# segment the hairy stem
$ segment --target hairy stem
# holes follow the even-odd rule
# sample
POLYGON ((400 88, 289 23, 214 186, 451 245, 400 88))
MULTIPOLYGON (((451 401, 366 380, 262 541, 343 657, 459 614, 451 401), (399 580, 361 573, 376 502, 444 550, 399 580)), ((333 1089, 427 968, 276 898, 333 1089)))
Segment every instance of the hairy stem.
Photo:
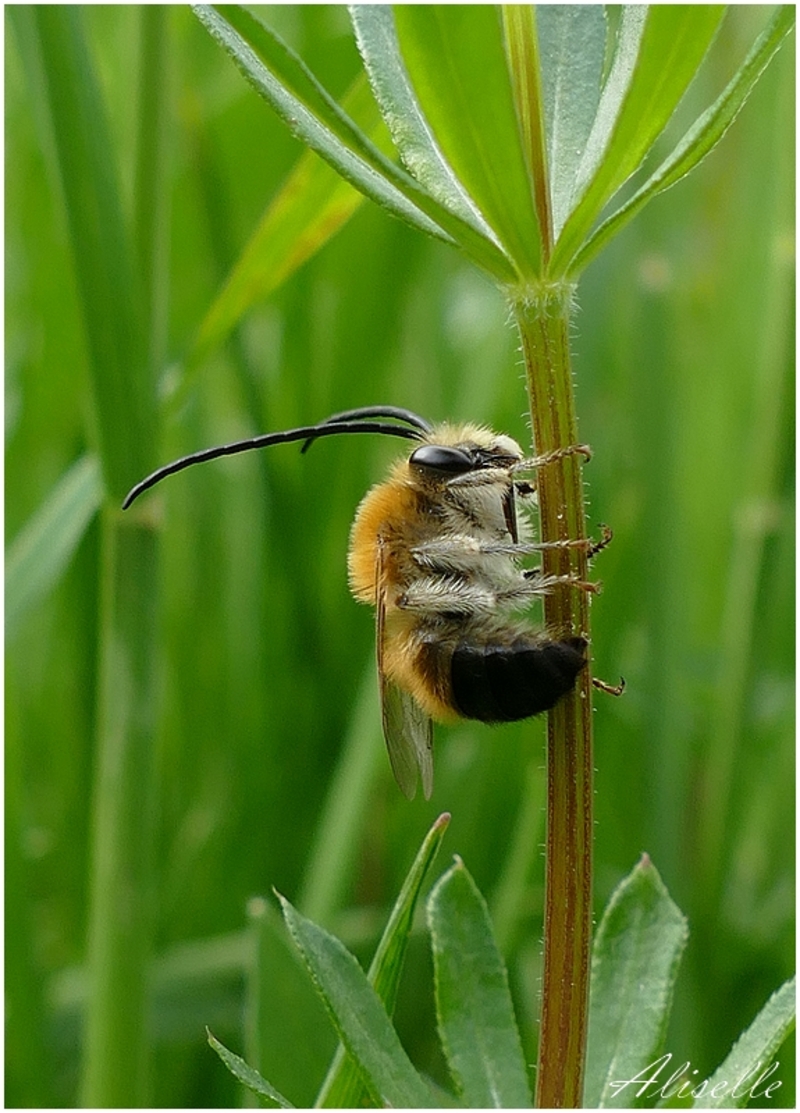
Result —
MULTIPOLYGON (((550 712, 548 721, 546 870, 542 999, 536 1103, 540 1107, 581 1107, 586 1041, 592 901, 592 749, 591 672, 587 667, 580 675, 575 690, 550 712)), ((568 334, 573 289, 563 282, 530 288, 511 303, 522 339, 536 452, 542 454, 578 443, 568 334)), ((580 455, 569 455, 543 467, 537 478, 542 540, 553 541, 586 537, 580 455)), ((545 622, 550 636, 580 635, 589 638, 588 593, 567 584, 545 598, 545 622)), ((587 579, 587 555, 582 549, 559 549, 543 551, 544 572, 587 579)))

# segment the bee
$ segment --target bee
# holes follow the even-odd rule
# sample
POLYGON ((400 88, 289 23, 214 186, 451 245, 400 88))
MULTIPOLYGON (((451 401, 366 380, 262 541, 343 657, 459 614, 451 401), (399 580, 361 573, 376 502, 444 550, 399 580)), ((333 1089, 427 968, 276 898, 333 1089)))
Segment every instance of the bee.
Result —
POLYGON ((609 543, 609 529, 597 543, 585 540, 534 543, 529 512, 536 503, 534 472, 565 455, 590 455, 587 446, 574 445, 543 456, 528 458, 513 438, 475 424, 433 424, 408 410, 386 406, 343 411, 316 425, 267 434, 194 453, 157 470, 134 487, 125 500, 123 508, 163 478, 194 464, 243 451, 302 440, 304 452, 319 438, 336 434, 376 433, 419 442, 359 504, 351 530, 348 557, 349 584, 355 599, 375 608, 377 660, 383 731, 394 776, 405 796, 413 798, 420 777, 426 799, 433 787, 433 723, 470 719, 493 723, 521 720, 549 710, 572 689, 587 663, 587 641, 581 636, 552 636, 516 616, 559 583, 594 592, 597 586, 570 575, 545 575, 541 569, 524 567, 523 559, 546 548, 583 547, 590 557, 609 543))

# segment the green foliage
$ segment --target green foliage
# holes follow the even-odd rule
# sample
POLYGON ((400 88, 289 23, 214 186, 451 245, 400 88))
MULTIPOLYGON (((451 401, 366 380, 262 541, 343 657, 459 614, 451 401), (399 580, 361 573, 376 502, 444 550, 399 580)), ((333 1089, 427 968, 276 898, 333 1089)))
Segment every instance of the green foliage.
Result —
POLYGON ((796 1006, 797 996, 796 979, 792 978, 775 991, 748 1028, 737 1041, 730 1053, 705 1086, 692 1094, 695 1108, 741 1108, 751 1101, 763 1101, 773 1099, 781 1079, 770 1078, 775 1072, 774 1057, 796 1026, 796 1006))
MULTIPOLYGON (((661 1051, 679 963, 689 934, 686 921, 669 896, 655 868, 645 859, 615 891, 601 921, 594 942, 590 1014, 590 1037, 587 1055, 587 1083, 584 1090, 584 1104, 591 1109, 617 1104, 616 1080, 633 1078, 661 1051)), ((622 1089, 621 1105, 628 1106, 628 1095, 622 1089)))
MULTIPOLYGON (((594 945, 591 996, 590 1054, 586 1072, 585 1108, 648 1107, 694 1097, 694 1107, 741 1107, 751 1097, 772 1098, 782 1082, 766 1084, 776 1066, 771 1059, 795 1025, 794 978, 773 995, 711 1078, 699 1081, 690 1063, 671 1068, 672 1053, 661 1054, 673 993, 688 932, 686 922, 651 863, 644 858, 619 885, 606 908, 594 945)), ((436 1005, 443 1050, 458 1096, 445 1095, 445 1104, 471 1108, 522 1108, 530 1106, 529 1084, 505 968, 494 940, 486 904, 461 860, 457 860, 430 891, 427 907, 434 963, 436 1005)), ((433 1097, 403 1052, 383 1004, 391 1014, 392 1002, 377 994, 379 957, 393 945, 403 950, 411 927, 410 912, 425 870, 444 831, 444 816, 433 826, 410 872, 367 978, 341 942, 303 917, 281 897, 287 927, 337 1031, 346 1042, 353 1079, 364 1083, 358 1090, 324 1088, 314 1105, 352 1108, 375 1103, 414 1106, 433 1097)), ((209 1041, 238 1082, 274 1105, 292 1107, 290 1102, 250 1066, 209 1035, 209 1041)), ((266 985, 276 1029, 287 1022, 293 1027, 296 1002, 284 1001, 284 1015, 266 985)), ((286 1045, 288 1056, 296 1057, 297 1051, 286 1045)))
POLYGON ((223 1045, 209 1031, 208 1036, 208 1043, 217 1053, 222 1061, 237 1080, 258 1096, 280 1108, 294 1108, 294 1105, 285 1098, 253 1068, 249 1066, 241 1057, 236 1055, 223 1045))
POLYGON ((494 940, 487 907, 463 863, 459 859, 433 888, 428 901, 428 913, 434 962, 439 1030, 449 1067, 459 1096, 467 1107, 518 1107, 530 1104, 530 1089, 504 966, 494 940))
MULTIPOLYGON (((205 1045, 206 1023, 229 1045, 257 1047, 263 963, 243 941, 247 900, 276 886, 360 958, 371 952, 410 855, 443 807, 454 814, 449 837, 502 921, 500 936, 526 1061, 534 1061, 543 885, 534 795, 542 796, 542 749, 528 728, 466 725, 437 733, 435 798, 408 805, 390 780, 372 692, 373 623, 348 597, 343 558, 353 508, 393 455, 390 446, 327 442, 302 458, 291 447, 190 472, 164 487, 131 527, 115 521, 117 498, 155 462, 252 432, 289 427, 368 401, 407 404, 433 418, 478 419, 526 440, 504 301, 461 256, 502 280, 515 279, 509 257, 464 199, 452 210, 434 145, 421 176, 418 130, 383 183, 389 140, 348 100, 362 67, 344 11, 337 7, 276 6, 265 16, 369 137, 377 154, 347 127, 352 171, 420 228, 436 222, 462 255, 349 196, 325 166, 327 184, 189 11, 166 8, 160 45, 141 9, 99 7, 81 11, 9 10, 6 69, 6 515, 12 644, 7 660, 6 953, 8 1007, 6 1101, 21 1106, 77 1102, 86 1003, 98 1000, 87 979, 89 894, 98 892, 98 860, 90 853, 90 809, 111 782, 131 826, 114 831, 145 902, 107 888, 111 909, 156 912, 151 1024, 133 1008, 151 939, 146 917, 106 971, 106 998, 145 1035, 146 1067, 124 1037, 110 1066, 120 1103, 232 1105, 235 1086, 205 1045), (193 347, 268 204, 293 222, 265 277, 257 247, 227 315, 193 347), (153 755, 145 746, 123 785, 101 774, 94 739, 114 737, 123 721, 157 744, 158 813, 141 801, 153 755), (100 528, 91 513, 103 495, 92 474, 116 497, 100 528), (154 825, 155 853, 139 853, 142 822, 154 825), (156 422, 150 368, 160 374, 160 434, 156 422)), ((628 213, 708 152, 750 95, 735 127, 692 179, 649 206, 629 229, 576 216, 560 263, 576 272, 586 263, 574 347, 581 439, 592 444, 590 518, 611 522, 616 540, 596 566, 606 592, 593 606, 596 671, 629 680, 624 701, 597 701, 596 908, 646 847, 693 928, 664 1046, 708 1078, 793 964, 793 560, 791 387, 793 95, 791 41, 753 87, 787 30, 791 10, 730 9, 701 70, 653 152, 660 170, 622 186, 610 209, 628 213)), ((435 1030, 428 948, 411 932, 395 1012, 396 1029, 417 1071, 448 1085, 435 1030)), ((747 1057, 777 1055, 782 1086, 771 1103, 793 1105, 784 988, 762 1018, 747 1057)), ((596 26, 584 27, 595 74, 608 68, 596 26)), ((320 93, 328 155, 342 119, 320 93)), ((544 84, 543 119, 573 111, 555 102, 544 84)), ((570 218, 563 149, 559 222, 570 218)), ((303 1095, 305 1066, 280 1090, 303 1095)), ((715 21, 700 11, 706 40, 715 21)), ((608 193, 591 186, 593 208, 608 193)))
MULTIPOLYGON (((389 1015, 394 1011, 417 900, 428 869, 437 853, 450 819, 446 813, 437 819, 426 837, 404 882, 369 968, 367 978, 389 1015)), ((360 1105, 366 1095, 361 1076, 355 1067, 352 1056, 345 1056, 343 1045, 332 1063, 319 1097, 319 1105, 338 1108, 360 1105)))
POLYGON ((101 503, 102 485, 95 457, 87 455, 79 459, 60 480, 51 494, 15 538, 7 555, 6 570, 6 588, 8 603, 6 610, 7 635, 13 638, 19 617, 41 600, 58 581, 101 503))
POLYGON ((299 914, 283 897, 283 909, 288 928, 309 969, 341 1041, 350 1057, 360 1067, 371 1106, 426 1108, 432 1104, 430 1093, 405 1053, 380 999, 354 958, 338 940, 299 914))
POLYGON ((704 114, 638 196, 634 207, 623 207, 606 219, 601 240, 588 236, 607 205, 643 165, 684 96, 716 34, 725 10, 722 5, 627 5, 622 10, 610 69, 601 91, 601 77, 608 51, 607 37, 594 9, 575 14, 545 13, 542 43, 547 54, 540 67, 534 16, 523 20, 520 8, 508 8, 504 24, 492 6, 399 5, 395 12, 370 6, 355 7, 353 17, 367 71, 399 154, 412 174, 408 176, 382 155, 353 119, 332 100, 301 61, 277 37, 242 8, 196 6, 197 14, 255 87, 295 133, 354 186, 417 229, 455 244, 499 281, 576 276, 592 255, 645 203, 697 165, 722 136, 794 22, 790 6, 779 7, 728 88, 704 114))

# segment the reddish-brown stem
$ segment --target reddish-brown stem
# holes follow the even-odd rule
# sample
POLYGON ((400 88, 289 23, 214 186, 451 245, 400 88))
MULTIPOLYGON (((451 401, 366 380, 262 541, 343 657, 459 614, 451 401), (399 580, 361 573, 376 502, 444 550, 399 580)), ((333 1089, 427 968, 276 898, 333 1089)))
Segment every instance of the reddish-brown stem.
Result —
MULTIPOLYGON (((586 1042, 592 902, 592 767, 591 670, 582 671, 575 691, 552 710, 548 719, 546 876, 545 883, 544 958, 536 1103, 538 1107, 573 1108, 581 1107, 586 1042)), ((513 303, 526 364, 535 451, 542 455, 578 443, 572 383, 568 330, 572 291, 565 283, 539 287, 513 303)), ((542 540, 548 542, 586 538, 580 454, 566 454, 541 468, 537 478, 542 540)), ((554 637, 577 633, 589 639, 589 594, 577 587, 565 583, 545 598, 545 622, 554 637)), ((586 547, 562 546, 543 550, 543 566, 547 575, 570 576, 586 582, 588 575, 586 547)))

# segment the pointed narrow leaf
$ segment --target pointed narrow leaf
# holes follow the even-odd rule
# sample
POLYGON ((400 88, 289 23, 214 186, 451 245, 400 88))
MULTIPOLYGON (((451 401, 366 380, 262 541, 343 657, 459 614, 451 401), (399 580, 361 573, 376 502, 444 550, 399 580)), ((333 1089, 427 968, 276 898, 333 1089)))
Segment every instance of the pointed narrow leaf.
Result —
POLYGON ((529 1082, 509 989, 506 971, 494 940, 486 904, 462 862, 458 858, 455 865, 441 878, 430 895, 427 906, 434 960, 438 1020, 443 1046, 451 1073, 465 1104, 472 1107, 530 1107, 531 1101, 529 1082))
POLYGON ((17 535, 9 547, 6 562, 5 593, 6 636, 11 637, 25 614, 58 581, 102 501, 103 488, 97 459, 91 456, 83 456, 65 473, 45 501, 17 535))
POLYGON ((604 6, 595 4, 543 4, 537 6, 536 15, 546 128, 548 173, 551 191, 553 230, 557 239, 567 217, 579 163, 593 125, 599 104, 606 46, 606 20, 604 6))
POLYGON ((645 31, 647 27, 648 9, 647 5, 623 5, 617 31, 617 39, 612 64, 598 103, 596 115, 586 142, 580 153, 573 182, 570 209, 574 206, 593 178, 599 171, 611 143, 619 118, 627 99, 631 94, 637 73, 641 71, 641 58, 645 31))
POLYGON ((772 1096, 782 1084, 769 1079, 774 1072, 772 1057, 795 1027, 796 1007, 796 983, 793 977, 773 994, 749 1027, 738 1040, 727 1057, 697 1096, 694 1104, 696 1108, 737 1108, 762 1099, 765 1106, 782 1104, 772 1096))
POLYGON ((278 1107, 289 1109, 295 1107, 253 1068, 248 1065, 243 1059, 228 1049, 207 1030, 207 1039, 210 1046, 214 1049, 228 1069, 240 1083, 262 1098, 278 1107))
MULTIPOLYGON (((268 297, 306 261, 331 239, 363 202, 365 196, 310 150, 301 157, 280 191, 267 208, 220 292, 206 314, 187 362, 187 371, 200 363, 219 346, 252 306, 268 297)), ((379 144, 379 134, 386 131, 365 77, 361 73, 344 100, 343 107, 372 140, 379 144)))
MULTIPOLYGON (((367 976, 390 1016, 393 1011, 417 900, 423 880, 440 846, 450 820, 449 813, 443 813, 435 822, 428 833, 405 880, 370 966, 367 976)), ((339 1048, 317 1101, 318 1106, 337 1108, 352 1108, 362 1106, 365 1093, 360 1072, 351 1059, 339 1048)))
POLYGON ((381 1002, 358 963, 340 941, 298 913, 285 898, 280 897, 287 926, 306 964, 340 1038, 348 1052, 359 1065, 373 1101, 396 1107, 425 1108, 432 1104, 432 1094, 408 1058, 381 1002))
POLYGON ((395 9, 396 24, 404 60, 425 116, 449 164, 519 270, 527 278, 537 277, 540 267, 540 236, 514 103, 499 12, 491 5, 398 5, 395 9))
POLYGON ((440 847, 450 821, 450 813, 442 813, 434 823, 425 838, 404 882, 370 967, 369 974, 370 981, 390 1014, 394 1009, 399 981, 418 896, 426 874, 440 847))
POLYGON ((52 123, 58 172, 63 189, 65 216, 73 254, 78 294, 86 337, 99 459, 107 493, 122 500, 133 479, 152 468, 156 425, 154 376, 147 373, 145 334, 134 267, 116 175, 116 159, 99 82, 85 36, 81 9, 74 5, 44 4, 21 8, 19 18, 34 20, 38 50, 31 62, 37 67, 52 123))
POLYGON ((604 913, 593 947, 588 1043, 584 1103, 586 1107, 631 1107, 634 1095, 633 1084, 619 1085, 622 1081, 632 1079, 657 1056, 666 1029, 678 967, 688 935, 687 921, 670 897, 655 867, 645 855, 626 879, 616 889, 604 913))
POLYGON ((250 1035, 246 1050, 253 1064, 283 1091, 291 1093, 295 1102, 302 1106, 310 1106, 324 1075, 326 1066, 337 1044, 323 1006, 309 979, 305 966, 288 936, 283 920, 273 903, 260 899, 250 901, 248 908, 251 924, 254 958, 246 967, 246 1005, 248 1013, 245 1029, 250 1035))
POLYGON ((237 6, 213 7, 195 4, 193 11, 212 35, 228 52, 253 86, 285 121, 299 139, 329 161, 332 166, 357 188, 428 234, 450 240, 438 225, 430 221, 409 202, 389 179, 396 171, 325 91, 302 62, 282 41, 247 10, 237 6))
POLYGON ((547 169, 545 126, 538 38, 536 31, 536 18, 534 5, 504 4, 501 8, 506 47, 516 114, 518 120, 523 152, 530 181, 538 225, 540 231, 542 257, 548 258, 552 250, 552 231, 551 200, 547 169))
POLYGON ((493 234, 465 192, 436 143, 412 87, 400 51, 391 5, 357 4, 349 8, 358 44, 375 97, 403 162, 415 179, 426 188, 431 195, 486 237, 494 239, 493 234))
POLYGON ((513 278, 513 268, 497 246, 434 199, 404 171, 384 156, 323 88, 299 58, 283 42, 244 8, 233 6, 214 7, 194 5, 195 14, 230 55, 256 90, 275 110, 300 140, 327 160, 334 169, 361 192, 420 231, 451 244, 458 244, 471 259, 496 277, 507 281, 513 278))
POLYGON ((678 105, 716 33, 725 9, 722 5, 629 5, 624 9, 617 54, 601 98, 597 118, 576 177, 570 213, 555 248, 551 265, 552 275, 563 274, 607 202, 642 163, 678 105))
POLYGON ((570 269, 571 276, 576 277, 604 246, 612 238, 654 197, 679 181, 701 162, 723 137, 745 103, 760 77, 795 23, 794 7, 783 5, 776 10, 768 26, 759 36, 739 70, 714 104, 700 116, 666 159, 634 195, 611 216, 600 225, 578 253, 570 269))

